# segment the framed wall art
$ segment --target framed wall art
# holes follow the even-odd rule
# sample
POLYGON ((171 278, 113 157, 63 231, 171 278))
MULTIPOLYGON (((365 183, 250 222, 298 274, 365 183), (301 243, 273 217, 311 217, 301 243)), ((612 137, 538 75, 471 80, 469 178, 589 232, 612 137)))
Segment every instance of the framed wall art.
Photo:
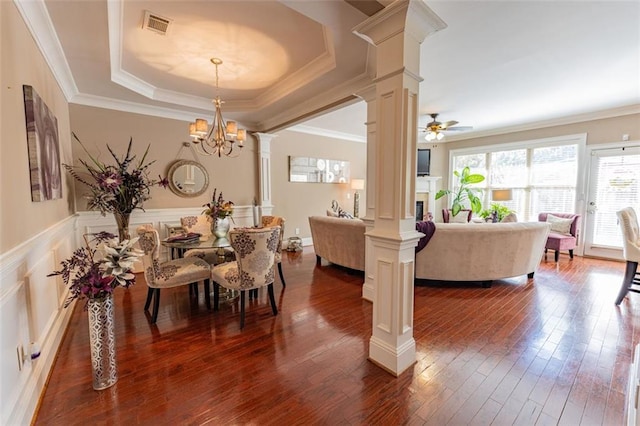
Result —
POLYGON ((62 182, 57 119, 38 95, 32 86, 23 85, 26 126, 32 201, 37 202, 62 198, 62 182))

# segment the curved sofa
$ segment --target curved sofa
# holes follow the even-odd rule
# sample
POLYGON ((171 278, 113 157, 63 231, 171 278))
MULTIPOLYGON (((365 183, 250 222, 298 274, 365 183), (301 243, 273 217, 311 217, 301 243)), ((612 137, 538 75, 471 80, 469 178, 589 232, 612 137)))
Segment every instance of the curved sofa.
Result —
POLYGON ((480 281, 488 283, 493 280, 518 276, 527 274, 531 279, 541 260, 551 225, 543 222, 519 222, 515 223, 471 223, 467 224, 449 223, 437 223, 435 232, 424 249, 416 254, 415 277, 419 279, 450 281, 480 281))
POLYGON ((366 227, 363 221, 356 219, 349 219, 325 216, 310 216, 309 221, 315 251, 318 265, 321 257, 332 263, 360 271, 365 271, 365 234, 366 227))

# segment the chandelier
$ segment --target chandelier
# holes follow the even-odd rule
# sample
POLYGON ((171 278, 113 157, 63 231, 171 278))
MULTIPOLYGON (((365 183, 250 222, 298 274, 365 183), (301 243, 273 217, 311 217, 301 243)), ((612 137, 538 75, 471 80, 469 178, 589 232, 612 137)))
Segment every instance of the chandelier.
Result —
MULTIPOLYGON (((201 154, 206 155, 212 155, 217 154, 219 158, 223 155, 232 157, 239 155, 237 150, 233 156, 235 146, 239 149, 243 148, 243 144, 246 139, 246 130, 238 127, 236 121, 229 121, 225 122, 222 116, 221 105, 224 103, 218 94, 212 101, 214 105, 215 111, 210 130, 207 120, 198 118, 189 125, 189 132, 197 151, 201 154)), ((221 59, 217 58, 211 58, 210 61, 215 65, 216 71, 216 90, 219 90, 218 79, 218 66, 223 63, 221 59)))

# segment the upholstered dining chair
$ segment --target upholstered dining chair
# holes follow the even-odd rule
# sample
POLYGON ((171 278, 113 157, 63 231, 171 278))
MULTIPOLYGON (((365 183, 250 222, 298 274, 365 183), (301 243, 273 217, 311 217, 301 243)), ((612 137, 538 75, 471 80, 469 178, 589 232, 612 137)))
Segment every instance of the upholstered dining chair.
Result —
MULTIPOLYGON (((212 218, 208 215, 200 215, 196 216, 186 216, 180 218, 181 225, 186 232, 191 233, 197 233, 201 234, 201 239, 206 240, 212 238, 212 233, 211 229, 212 225, 212 218)), ((187 250, 182 257, 198 257, 206 261, 210 264, 217 264, 220 256, 218 248, 202 248, 187 250)))
POLYGON ((285 219, 283 217, 275 216, 262 216, 262 227, 269 227, 280 226, 280 233, 279 242, 275 258, 275 263, 277 264, 279 276, 284 288, 286 285, 283 274, 282 265, 282 250, 284 230, 285 219))
POLYGON ((450 209, 444 208, 446 209, 442 209, 443 219, 444 223, 467 223, 471 221, 472 217, 472 210, 468 209, 461 209, 457 215, 453 216, 450 209))
POLYGON ((551 223, 551 229, 545 247, 545 255, 549 249, 555 251, 554 256, 555 263, 559 261, 559 252, 562 250, 568 250, 571 259, 573 259, 574 254, 573 250, 577 247, 579 236, 581 215, 570 213, 552 213, 544 212, 538 214, 538 220, 542 222, 547 222, 551 223))
POLYGON ((640 261, 640 233, 638 221, 636 213, 630 206, 616 212, 623 239, 623 255, 626 262, 626 266, 624 278, 617 298, 615 304, 619 305, 622 301, 629 291, 640 292, 640 289, 631 286, 640 286, 640 273, 638 270, 638 264, 640 261))
POLYGON ((224 263, 213 267, 211 271, 211 276, 214 283, 214 311, 218 310, 219 289, 220 285, 228 289, 240 291, 240 328, 243 329, 245 320, 245 292, 267 286, 272 311, 274 316, 278 313, 274 296, 273 285, 275 278, 275 256, 280 233, 280 227, 270 227, 268 228, 236 228, 229 232, 230 242, 236 253, 236 261, 224 263))
POLYGON ((157 231, 154 227, 142 226, 137 229, 139 244, 144 254, 142 258, 145 279, 148 286, 148 292, 144 310, 148 311, 150 303, 153 299, 152 323, 156 323, 159 308, 160 290, 164 288, 170 288, 204 281, 205 301, 207 308, 210 308, 209 286, 211 269, 210 265, 205 261, 197 257, 180 258, 163 262, 159 262, 159 253, 160 239, 157 231))

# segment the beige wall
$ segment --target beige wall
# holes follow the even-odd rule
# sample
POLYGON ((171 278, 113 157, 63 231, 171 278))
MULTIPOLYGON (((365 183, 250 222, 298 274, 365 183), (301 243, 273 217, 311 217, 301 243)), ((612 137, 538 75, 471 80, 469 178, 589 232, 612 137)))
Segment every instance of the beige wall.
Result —
MULTIPOLYGON (((281 131, 271 144, 272 178, 272 202, 275 206, 273 213, 286 217, 285 238, 294 235, 295 228, 300 228, 300 237, 310 237, 308 217, 315 215, 326 215, 326 210, 330 208, 332 200, 337 200, 342 208, 353 214, 353 191, 348 184, 308 183, 288 182, 288 156, 306 156, 329 159, 345 160, 350 161, 351 178, 366 178, 366 144, 289 131, 281 131)), ((364 217, 366 201, 364 191, 360 191, 360 215, 364 217)))
POLYGON ((71 160, 68 104, 49 68, 23 21, 13 2, 1 1, 0 5, 1 11, 1 41, 0 152, 0 253, 4 253, 67 217, 73 213, 73 199, 68 180, 63 176, 63 199, 40 202, 32 202, 31 197, 28 154, 23 93, 23 85, 31 85, 57 118, 61 159, 66 162, 71 160))
MULTIPOLYGON (((188 123, 184 121, 70 104, 71 129, 94 156, 99 155, 101 161, 110 164, 115 164, 106 147, 107 143, 120 158, 125 154, 129 139, 133 137, 133 150, 139 160, 148 145, 151 145, 146 159, 156 161, 150 168, 150 177, 157 179, 159 175, 165 176, 171 164, 177 159, 180 152, 180 159, 195 160, 189 148, 180 151, 182 142, 190 140, 188 133, 188 123)), ((258 187, 256 141, 250 136, 239 156, 235 158, 198 155, 197 161, 204 165, 209 175, 210 182, 208 190, 200 196, 192 198, 183 198, 174 194, 168 189, 153 186, 150 200, 145 203, 144 207, 150 209, 186 207, 199 207, 209 201, 215 188, 223 192, 225 199, 231 200, 237 205, 250 205, 257 194, 258 187)), ((80 183, 77 187, 78 196, 78 210, 87 210, 82 194, 86 193, 86 188, 80 183)), ((73 144, 73 153, 77 163, 78 158, 88 158, 80 146, 74 139, 73 144)))
MULTIPOLYGON (((437 175, 444 177, 440 183, 439 188, 448 188, 448 180, 449 154, 451 150, 479 146, 532 140, 567 135, 587 133, 587 145, 614 143, 622 141, 622 134, 628 134, 631 141, 640 141, 640 114, 632 114, 610 118, 588 121, 566 125, 556 126, 492 136, 438 144, 438 155, 432 157, 432 170, 438 170, 437 175)), ((446 197, 436 202, 438 212, 445 207, 446 197)), ((441 221, 441 214, 437 214, 437 219, 441 221)))

